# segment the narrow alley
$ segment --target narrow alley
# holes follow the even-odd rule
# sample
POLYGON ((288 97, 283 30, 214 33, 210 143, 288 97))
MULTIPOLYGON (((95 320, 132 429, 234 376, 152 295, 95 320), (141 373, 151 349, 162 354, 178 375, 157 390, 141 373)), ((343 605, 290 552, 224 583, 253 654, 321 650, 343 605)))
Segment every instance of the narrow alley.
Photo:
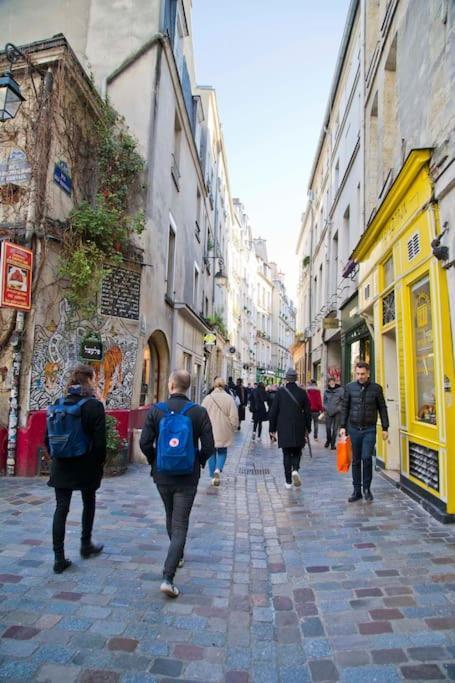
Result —
POLYGON ((376 682, 455 679, 455 529, 438 523, 410 498, 376 473, 373 483, 374 504, 346 503, 351 490, 350 475, 337 474, 334 454, 315 444, 313 459, 303 456, 302 489, 284 489, 280 451, 264 436, 261 442, 251 443, 248 423, 236 438, 219 490, 211 486, 204 471, 192 516, 185 563, 175 579, 182 592, 176 601, 167 600, 158 590, 166 544, 162 506, 146 466, 131 466, 125 476, 103 480, 95 524, 95 538, 105 543, 105 553, 86 562, 78 557, 80 501, 76 492, 69 519, 67 547, 74 564, 63 576, 53 575, 50 530, 54 496, 43 479, 10 478, 2 480, 0 508, 3 546, 0 551, 0 680, 126 683, 161 681, 248 683, 303 683, 311 681, 376 682))

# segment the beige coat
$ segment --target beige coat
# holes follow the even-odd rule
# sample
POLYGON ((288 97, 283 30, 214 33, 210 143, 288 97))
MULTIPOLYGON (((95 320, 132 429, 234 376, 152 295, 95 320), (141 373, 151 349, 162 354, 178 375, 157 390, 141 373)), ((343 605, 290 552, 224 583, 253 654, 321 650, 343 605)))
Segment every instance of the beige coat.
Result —
POLYGON ((207 410, 212 426, 215 443, 216 448, 228 447, 232 443, 234 431, 238 428, 238 411, 234 399, 221 388, 215 388, 213 392, 205 397, 201 405, 207 410))

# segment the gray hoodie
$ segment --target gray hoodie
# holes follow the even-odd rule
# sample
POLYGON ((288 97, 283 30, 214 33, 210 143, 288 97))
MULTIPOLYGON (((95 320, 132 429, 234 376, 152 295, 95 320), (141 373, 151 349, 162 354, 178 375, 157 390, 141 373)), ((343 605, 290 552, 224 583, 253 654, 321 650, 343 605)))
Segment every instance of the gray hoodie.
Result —
POLYGON ((324 409, 328 416, 332 417, 341 412, 342 406, 342 402, 344 394, 344 389, 340 385, 336 385, 333 389, 329 387, 325 390, 324 394, 323 403, 324 409))

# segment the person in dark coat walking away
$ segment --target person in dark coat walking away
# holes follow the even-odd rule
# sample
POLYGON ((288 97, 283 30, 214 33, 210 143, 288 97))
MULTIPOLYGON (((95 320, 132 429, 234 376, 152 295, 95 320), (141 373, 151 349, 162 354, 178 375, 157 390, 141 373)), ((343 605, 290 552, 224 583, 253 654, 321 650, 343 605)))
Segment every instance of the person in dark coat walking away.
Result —
POLYGON ((248 399, 247 392, 243 384, 243 380, 239 377, 236 384, 236 394, 238 398, 239 405, 238 406, 238 413, 239 421, 238 430, 242 429, 241 428, 241 424, 245 419, 245 408, 248 403, 248 399))
POLYGON ((274 383, 273 385, 268 385, 266 388, 267 397, 266 401, 267 401, 269 411, 271 407, 274 399, 277 392, 277 387, 274 383))
POLYGON ((278 445, 283 451, 283 460, 285 476, 285 488, 290 490, 293 486, 301 486, 301 480, 299 474, 301 453, 311 429, 311 414, 310 405, 306 391, 296 385, 297 375, 296 370, 289 368, 286 374, 286 385, 278 390, 269 413, 269 426, 271 438, 276 440, 276 431, 278 435, 278 445))
POLYGON ((320 391, 317 385, 317 381, 314 379, 312 379, 307 387, 307 393, 310 404, 313 423, 313 434, 315 441, 319 441, 318 437, 319 417, 323 410, 322 400, 320 391))
POLYGON ((267 400, 267 396, 264 385, 261 381, 251 394, 250 401, 250 409, 253 415, 253 427, 252 440, 254 441, 256 437, 256 429, 257 431, 257 435, 260 440, 262 432, 262 423, 268 420, 268 416, 266 404, 267 400))
POLYGON ((336 449, 336 440, 339 428, 344 390, 336 381, 334 377, 329 377, 327 389, 324 391, 323 404, 325 414, 326 430, 326 439, 325 448, 331 447, 332 451, 336 449))
POLYGON ((362 499, 362 473, 363 475, 363 494, 367 502, 372 502, 371 484, 373 473, 372 458, 376 442, 376 426, 379 411, 382 428, 382 438, 387 441, 389 424, 388 414, 382 388, 379 384, 370 381, 370 369, 368 363, 361 361, 356 364, 356 381, 346 385, 344 395, 341 416, 341 422, 340 437, 345 437, 347 431, 351 439, 352 449, 352 460, 353 494, 347 501, 354 502, 362 499))
MULTIPOLYGON (((103 466, 106 456, 106 443, 105 410, 102 402, 96 399, 96 382, 94 369, 90 366, 81 364, 74 367, 68 384, 66 402, 74 405, 83 399, 87 399, 80 409, 81 426, 84 434, 89 440, 90 444, 86 453, 78 457, 52 457, 48 486, 55 488, 56 507, 53 518, 52 536, 55 559, 54 572, 60 574, 71 565, 71 561, 65 557, 64 546, 66 523, 73 491, 80 489, 83 503, 80 555, 84 560, 103 551, 103 545, 92 543, 92 533, 96 504, 96 491, 100 486, 103 473, 103 466)), ((48 430, 46 428, 45 443, 47 450, 51 452, 48 430)))
MULTIPOLYGON (((215 451, 215 446, 211 423, 206 409, 194 403, 186 413, 192 424, 193 443, 196 451, 192 473, 187 474, 159 471, 157 465, 157 443, 160 431, 160 423, 166 413, 154 404, 148 412, 140 440, 140 446, 151 467, 151 473, 163 502, 166 514, 166 526, 170 544, 165 562, 160 590, 170 597, 178 598, 179 590, 174 584, 174 578, 177 568, 182 566, 191 510, 196 494, 201 471, 208 459, 215 451)), ((186 395, 191 383, 191 376, 187 370, 177 370, 170 375, 168 386, 170 395, 166 403, 168 410, 174 413, 180 413, 190 401, 186 395)))

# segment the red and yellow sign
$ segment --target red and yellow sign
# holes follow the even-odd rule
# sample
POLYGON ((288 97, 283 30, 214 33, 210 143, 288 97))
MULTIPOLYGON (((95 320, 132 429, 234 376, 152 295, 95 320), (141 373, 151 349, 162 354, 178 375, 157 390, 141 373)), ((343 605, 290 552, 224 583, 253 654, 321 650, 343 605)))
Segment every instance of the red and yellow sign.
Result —
POLYGON ((1 275, 0 288, 0 306, 10 307, 16 309, 27 310, 31 310, 31 292, 33 255, 31 250, 21 246, 4 241, 1 250, 1 266, 0 271, 1 275))

